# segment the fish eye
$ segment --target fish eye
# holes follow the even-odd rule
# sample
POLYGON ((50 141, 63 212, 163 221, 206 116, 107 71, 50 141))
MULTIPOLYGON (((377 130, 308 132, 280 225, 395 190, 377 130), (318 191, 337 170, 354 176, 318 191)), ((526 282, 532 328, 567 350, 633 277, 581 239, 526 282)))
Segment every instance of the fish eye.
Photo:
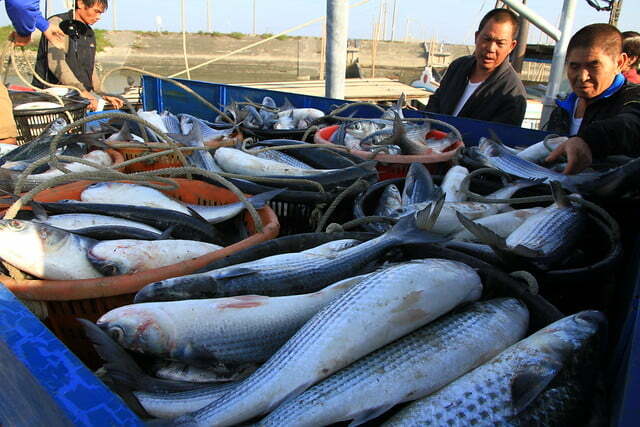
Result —
POLYGON ((11 220, 8 224, 10 229, 19 230, 17 231, 24 229, 25 227, 24 223, 23 223, 20 221, 15 220, 11 220))
POLYGON ((123 339, 125 335, 124 330, 122 327, 117 326, 113 326, 109 328, 109 334, 114 341, 119 342, 123 339))

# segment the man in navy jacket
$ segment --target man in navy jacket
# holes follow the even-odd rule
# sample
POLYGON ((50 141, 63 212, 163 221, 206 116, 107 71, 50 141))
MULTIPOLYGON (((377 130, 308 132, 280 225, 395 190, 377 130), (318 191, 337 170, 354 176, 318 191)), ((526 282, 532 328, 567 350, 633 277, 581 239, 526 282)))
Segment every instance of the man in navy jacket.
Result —
MULTIPOLYGON (((31 40, 31 34, 38 28, 48 40, 57 45, 62 45, 62 38, 63 34, 57 26, 49 24, 40 11, 39 0, 5 0, 5 5, 7 13, 14 27, 15 31, 10 34, 9 39, 13 41, 16 46, 26 46, 31 40)), ((13 108, 6 88, 2 82, 0 82, 0 143, 16 143, 17 130, 13 116, 13 108)))

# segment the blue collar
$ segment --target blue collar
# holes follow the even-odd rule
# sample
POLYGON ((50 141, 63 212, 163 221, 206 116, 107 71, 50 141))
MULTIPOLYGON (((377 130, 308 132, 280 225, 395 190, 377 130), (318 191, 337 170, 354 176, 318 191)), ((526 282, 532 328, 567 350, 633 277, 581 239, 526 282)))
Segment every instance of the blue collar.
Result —
MULTIPOLYGON (((594 99, 608 98, 619 90, 624 84, 626 80, 622 74, 617 74, 612 84, 601 94, 594 99)), ((578 98, 576 94, 572 92, 565 98, 560 100, 556 100, 556 104, 567 112, 572 115, 574 110, 575 104, 578 98)))

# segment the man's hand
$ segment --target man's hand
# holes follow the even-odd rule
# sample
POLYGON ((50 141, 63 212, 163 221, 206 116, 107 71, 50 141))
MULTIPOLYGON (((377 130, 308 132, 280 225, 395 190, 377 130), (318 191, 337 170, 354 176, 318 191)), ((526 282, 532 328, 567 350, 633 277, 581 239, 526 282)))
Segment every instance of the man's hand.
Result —
POLYGON ((90 101, 90 103, 87 108, 90 111, 96 111, 98 103, 97 99, 89 92, 87 91, 83 91, 79 94, 83 97, 90 101))
POLYGON ((23 36, 18 34, 17 32, 13 31, 9 36, 9 40, 13 42, 16 46, 26 46, 30 43, 31 39, 31 35, 23 36))
POLYGON ((567 174, 575 174, 580 172, 589 167, 592 163, 592 153, 587 143, 581 137, 571 137, 553 150, 545 160, 548 163, 552 163, 556 161, 564 154, 566 154, 567 160, 567 165, 562 173, 567 174))
POLYGON ((43 32, 43 34, 51 44, 53 44, 56 48, 60 49, 64 49, 64 39, 65 35, 60 29, 57 24, 50 24, 48 29, 43 32))
POLYGON ((107 96, 103 96, 103 99, 111 104, 115 109, 119 109, 123 107, 124 103, 121 99, 117 97, 107 96))

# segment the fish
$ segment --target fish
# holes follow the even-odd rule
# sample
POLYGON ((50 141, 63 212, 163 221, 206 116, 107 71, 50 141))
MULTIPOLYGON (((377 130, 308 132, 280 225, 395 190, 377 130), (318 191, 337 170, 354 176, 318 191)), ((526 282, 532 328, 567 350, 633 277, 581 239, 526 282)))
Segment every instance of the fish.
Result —
MULTIPOLYGON (((557 321, 505 350, 486 364, 482 365, 433 394, 408 405, 383 424, 387 427, 398 426, 449 425, 582 425, 579 421, 584 415, 584 409, 576 405, 576 401, 588 405, 580 385, 573 385, 573 389, 578 392, 572 394, 564 393, 564 400, 549 399, 563 394, 562 389, 581 379, 562 374, 567 371, 576 373, 576 369, 583 369, 590 364, 585 356, 593 355, 593 349, 606 322, 604 315, 596 311, 583 311, 557 321)), ((593 378, 594 371, 586 369, 586 375, 581 374, 582 380, 593 378)))
POLYGON ((95 226, 73 230, 72 233, 76 234, 97 240, 116 240, 127 239, 150 240, 164 240, 170 238, 170 233, 156 233, 135 227, 119 226, 95 226))
POLYGON ((226 172, 249 176, 297 176, 299 177, 310 176, 337 171, 333 169, 304 169, 291 166, 275 161, 263 159, 233 148, 221 147, 216 150, 214 157, 219 166, 226 172))
MULTIPOLYGON (((191 165, 211 172, 221 172, 222 170, 216 162, 214 158, 208 150, 198 149, 186 155, 187 159, 191 165)), ((170 134, 169 136, 175 141, 187 147, 205 148, 205 141, 200 126, 193 124, 190 129, 189 133, 184 135, 176 134, 170 134)))
POLYGON ((259 113, 262 120, 262 124, 264 129, 272 129, 274 125, 277 120, 277 115, 274 111, 277 107, 275 101, 270 96, 265 96, 260 104, 264 107, 260 109, 259 113))
POLYGON ((245 118, 243 119, 242 124, 249 127, 256 128, 263 128, 264 123, 262 117, 256 108, 252 105, 246 105, 242 108, 247 114, 245 118))
POLYGON ((121 240, 110 240, 97 243, 88 249, 86 256, 93 266, 105 276, 110 276, 126 274, 133 274, 175 264, 220 250, 222 246, 209 243, 189 240, 159 240, 147 241, 132 239, 125 239, 121 240))
POLYGON ((89 248, 94 245, 96 241, 44 224, 21 220, 13 219, 11 220, 0 220, 0 258, 19 269, 41 279, 50 280, 70 280, 89 279, 102 277, 101 273, 92 266, 86 255, 89 248))
POLYGON ((222 298, 134 304, 117 308, 108 312, 98 319, 97 324, 111 335, 124 348, 151 356, 179 361, 197 366, 210 366, 215 363, 234 364, 261 363, 267 360, 308 320, 330 302, 367 277, 362 275, 340 281, 314 293, 298 295, 275 297, 252 295, 222 298))
POLYGON ((126 120, 122 122, 122 125, 118 131, 110 135, 106 140, 108 142, 144 142, 144 139, 138 136, 131 133, 129 127, 129 122, 126 120))
MULTIPOLYGON (((532 208, 515 210, 492 215, 477 219, 474 222, 483 226, 491 230, 501 237, 505 239, 527 219, 532 216, 542 211, 542 207, 534 207, 532 208)), ((480 242, 476 236, 468 230, 465 229, 453 235, 452 240, 471 242, 480 242)))
POLYGON ((277 120, 272 129, 280 130, 295 129, 302 129, 307 127, 312 122, 326 116, 323 111, 313 108, 293 108, 280 111, 277 115, 277 120), (304 122, 304 125, 300 124, 304 122))
POLYGON ((0 143, 0 158, 5 155, 19 147, 19 145, 13 144, 0 143))
POLYGON ((539 164, 543 163, 547 156, 557 147, 569 138, 562 136, 550 138, 545 138, 545 140, 539 142, 531 145, 515 154, 520 158, 533 163, 539 164))
POLYGON ((237 368, 229 368, 223 364, 218 364, 214 366, 200 367, 179 362, 168 360, 154 367, 153 371, 155 376, 162 379, 185 382, 200 383, 224 383, 241 380, 253 373, 258 366, 249 364, 237 368))
MULTIPOLYGON (((245 209, 245 204, 242 202, 235 202, 222 205, 212 206, 190 204, 186 204, 188 208, 212 224, 216 224, 234 217, 245 209)), ((256 209, 262 209, 270 200, 287 190, 285 189, 276 189, 247 198, 247 201, 256 209)))
MULTIPOLYGON (((175 134, 182 133, 181 122, 177 116, 173 114, 168 111, 165 111, 160 114, 160 118, 162 121, 168 133, 175 134)), ((188 132, 184 133, 188 135, 188 132)))
POLYGON ((112 216, 146 224, 150 226, 164 230, 172 227, 172 237, 188 240, 206 241, 217 244, 223 243, 218 233, 213 226, 204 220, 172 210, 120 204, 94 203, 88 203, 75 201, 45 202, 38 202, 47 212, 52 213, 94 214, 112 216))
POLYGON ((408 133, 399 115, 396 114, 393 124, 393 129, 394 131, 391 137, 385 141, 385 143, 399 146, 402 150, 403 154, 410 155, 417 155, 422 154, 429 150, 430 150, 420 139, 420 138, 424 139, 423 135, 429 130, 428 125, 424 125, 424 128, 413 129, 414 131, 419 137, 418 139, 410 133, 408 133))
POLYGON ((444 176, 441 187, 443 192, 445 193, 445 201, 450 202, 463 202, 467 200, 467 195, 461 191, 461 185, 463 181, 469 174, 469 170, 463 166, 456 165, 450 168, 444 176))
POLYGON ((136 294, 134 303, 191 298, 210 298, 254 294, 269 296, 278 296, 314 292, 330 284, 359 273, 388 250, 394 247, 420 242, 439 242, 447 239, 432 234, 418 227, 430 227, 438 213, 438 205, 431 212, 429 207, 412 215, 405 216, 388 232, 374 239, 326 255, 308 252, 277 255, 250 262, 185 276, 168 279, 147 285, 136 294))
POLYGON ((452 131, 445 136, 441 138, 430 138, 425 140, 424 143, 428 148, 434 151, 441 153, 445 152, 448 148, 454 145, 459 139, 452 131))
POLYGON ((551 186, 555 202, 554 204, 529 217, 505 239, 501 237, 491 230, 472 221, 463 214, 457 214, 461 224, 482 242, 490 245, 498 255, 506 259, 516 257, 531 263, 539 268, 547 269, 566 255, 574 246, 587 224, 587 215, 580 206, 574 206, 569 199, 565 196, 559 183, 553 182, 551 186))
POLYGON ((286 400, 294 398, 319 381, 375 350, 426 324, 460 304, 478 299, 482 291, 482 284, 476 272, 464 264, 446 260, 430 259, 398 264, 371 275, 336 299, 312 318, 273 356, 233 390, 194 413, 184 415, 173 420, 176 424, 229 426, 269 412, 286 400))
POLYGON ((403 91, 400 96, 396 103, 389 108, 382 114, 381 119, 384 119, 393 121, 396 115, 403 119, 404 119, 403 110, 406 101, 406 97, 403 91))
POLYGON ((154 233, 160 235, 162 232, 158 229, 142 223, 105 215, 76 213, 49 216, 46 218, 36 218, 33 222, 40 222, 69 231, 71 231, 99 226, 118 226, 136 228, 154 233))
POLYGON ((257 424, 261 427, 274 426, 314 426, 327 425, 342 421, 353 420, 350 425, 359 425, 382 414, 397 404, 423 397, 436 391, 470 370, 486 362, 524 337, 527 330, 529 313, 526 307, 519 301, 507 298, 474 303, 460 312, 449 314, 395 341, 364 357, 312 387, 297 397, 285 402, 257 424))
POLYGON ((431 175, 425 166, 420 163, 412 163, 410 166, 406 176, 402 196, 402 206, 405 208, 412 205, 436 200, 440 197, 441 193, 434 185, 431 175))
POLYGON ((40 110, 55 109, 64 108, 64 105, 57 103, 42 101, 37 101, 35 102, 29 102, 23 104, 15 105, 13 109, 17 111, 32 110, 40 110))
MULTIPOLYGON (((168 133, 168 129, 166 127, 160 114, 155 110, 148 111, 144 111, 141 109, 137 111, 137 116, 153 125, 159 130, 166 134, 168 133)), ((155 141, 159 141, 162 139, 157 135, 151 130, 147 128, 147 132, 155 141)))
POLYGON ((286 164, 297 168, 306 169, 312 169, 310 166, 294 157, 282 152, 281 150, 270 150, 257 153, 251 153, 259 158, 271 160, 286 164))
POLYGON ((373 215, 380 216, 394 216, 398 214, 398 212, 402 210, 402 195, 396 185, 391 184, 386 186, 381 195, 376 209, 373 215))
POLYGON ((213 127, 215 124, 185 113, 177 115, 180 119, 181 133, 184 135, 189 135, 194 127, 198 127, 202 136, 204 146, 206 146, 218 140, 230 137, 233 132, 235 132, 236 126, 229 126, 222 129, 217 129, 213 127))

